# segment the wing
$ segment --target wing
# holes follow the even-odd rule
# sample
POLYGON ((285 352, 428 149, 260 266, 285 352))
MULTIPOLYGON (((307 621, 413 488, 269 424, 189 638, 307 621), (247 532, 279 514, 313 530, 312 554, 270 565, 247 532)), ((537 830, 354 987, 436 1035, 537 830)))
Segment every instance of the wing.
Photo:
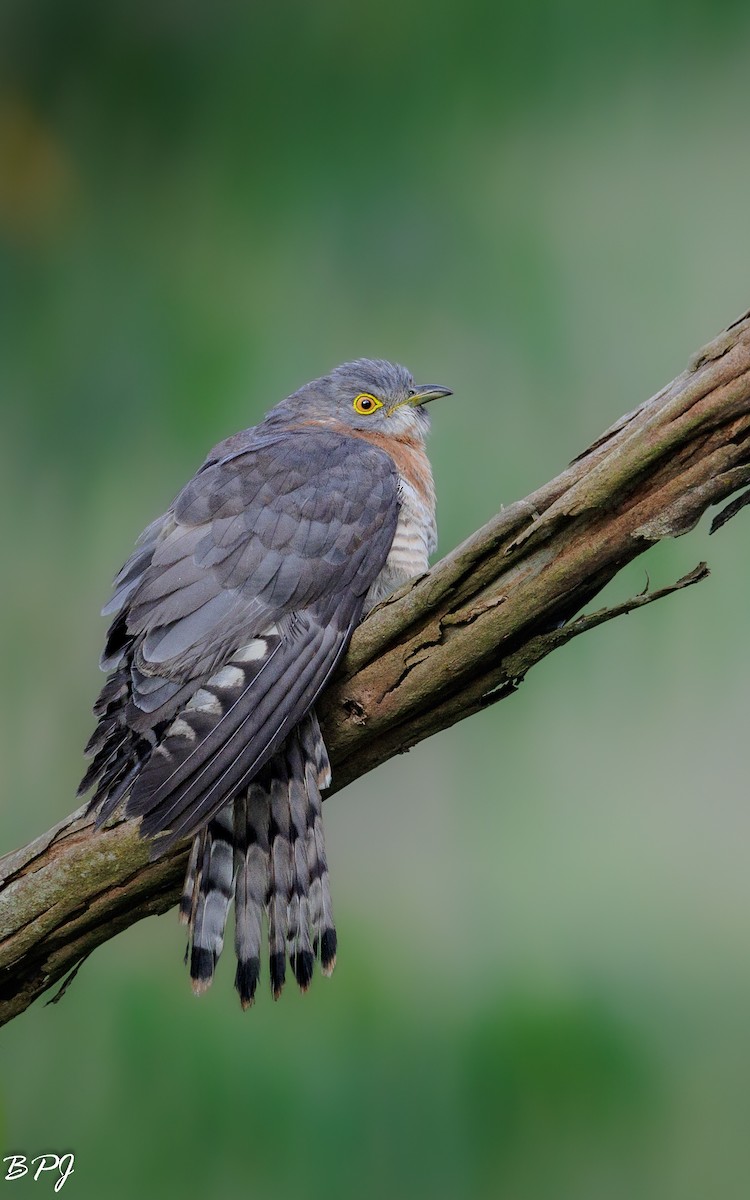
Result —
POLYGON ((383 566, 393 539, 398 514, 397 473, 389 456, 360 439, 321 429, 296 429, 264 434, 262 427, 247 433, 239 445, 208 461, 176 499, 168 513, 144 532, 135 552, 115 581, 115 595, 105 611, 114 615, 101 665, 112 672, 95 709, 101 720, 87 750, 96 756, 81 789, 99 780, 94 800, 103 820, 129 791, 127 814, 143 816, 143 834, 167 833, 161 847, 195 831, 256 774, 315 700, 339 660, 360 617, 366 593, 383 566))

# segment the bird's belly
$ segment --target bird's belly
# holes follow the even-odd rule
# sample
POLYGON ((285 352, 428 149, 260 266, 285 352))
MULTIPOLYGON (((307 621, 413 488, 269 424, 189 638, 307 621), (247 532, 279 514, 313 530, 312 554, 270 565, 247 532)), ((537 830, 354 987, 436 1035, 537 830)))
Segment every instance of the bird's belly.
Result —
POLYGON ((401 494, 401 508, 394 538, 385 565, 369 589, 363 610, 365 614, 388 595, 414 576, 425 572, 428 568, 429 556, 435 549, 437 538, 434 511, 421 503, 413 489, 402 481, 401 494))

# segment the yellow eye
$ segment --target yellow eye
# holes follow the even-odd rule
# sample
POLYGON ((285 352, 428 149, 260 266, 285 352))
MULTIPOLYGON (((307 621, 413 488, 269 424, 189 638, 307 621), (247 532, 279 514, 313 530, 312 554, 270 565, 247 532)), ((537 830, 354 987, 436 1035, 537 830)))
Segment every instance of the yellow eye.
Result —
POLYGON ((362 415, 368 415, 374 412, 379 408, 383 406, 381 401, 371 394, 364 393, 356 396, 353 402, 353 407, 356 412, 362 415))

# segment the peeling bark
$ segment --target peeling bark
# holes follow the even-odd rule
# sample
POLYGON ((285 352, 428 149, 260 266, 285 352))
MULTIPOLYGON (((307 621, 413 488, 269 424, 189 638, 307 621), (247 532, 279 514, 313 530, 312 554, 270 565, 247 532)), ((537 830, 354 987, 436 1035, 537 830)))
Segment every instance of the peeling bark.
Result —
MULTIPOLYGON (((684 373, 642 406, 621 418, 554 480, 504 510, 428 572, 385 601, 356 632, 342 666, 318 708, 334 771, 334 791, 436 732, 512 694, 535 663, 582 632, 702 580, 709 572, 704 563, 671 587, 642 594, 614 607, 572 619, 621 568, 660 539, 689 533, 709 507, 736 496, 713 521, 712 533, 750 502, 750 428, 750 314, 746 314, 693 357, 684 373)), ((22 1011, 41 993, 73 970, 95 947, 142 917, 166 911, 177 901, 187 855, 186 844, 154 863, 133 822, 118 820, 97 832, 81 808, 27 847, 0 858, 0 1025, 22 1011)))

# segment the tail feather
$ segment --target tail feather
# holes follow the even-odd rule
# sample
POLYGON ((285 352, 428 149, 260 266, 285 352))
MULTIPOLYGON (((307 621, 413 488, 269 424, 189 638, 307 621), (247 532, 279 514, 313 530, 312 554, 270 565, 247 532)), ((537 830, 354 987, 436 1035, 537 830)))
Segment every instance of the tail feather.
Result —
POLYGON ((305 764, 314 768, 315 778, 318 790, 323 790, 331 785, 331 769, 327 751, 320 729, 316 713, 314 709, 307 714, 305 719, 297 728, 296 732, 298 736, 305 764))
POLYGON ((336 944, 324 838, 320 790, 331 779, 328 758, 315 716, 311 713, 248 787, 221 810, 193 842, 180 907, 180 918, 191 930, 189 953, 193 989, 200 994, 210 985, 222 947, 229 904, 234 893, 236 970, 235 983, 243 1009, 253 1004, 261 969, 263 912, 266 912, 271 989, 275 999, 282 993, 288 962, 302 992, 309 988, 317 955, 324 974, 330 974, 335 963, 336 944))
POLYGON ((286 753, 288 770, 288 793, 292 871, 292 886, 289 907, 289 925, 287 937, 290 962, 299 986, 304 992, 308 988, 312 978, 314 957, 310 933, 310 914, 309 901, 310 881, 306 843, 308 815, 307 773, 299 737, 295 730, 288 740, 286 753))
POLYGON ((193 990, 197 995, 206 990, 212 981, 216 964, 223 948, 224 932, 234 881, 234 837, 232 804, 228 804, 207 825, 192 933, 192 942, 190 958, 190 973, 193 990))
POLYGON ((292 863, 288 795, 288 775, 285 762, 280 754, 269 789, 270 813, 269 827, 270 859, 268 910, 269 961, 273 998, 278 999, 284 986, 286 971, 286 947, 289 923, 292 882, 292 863))
POLYGON ((321 968, 325 975, 330 975, 335 967, 337 941, 330 890, 320 793, 317 786, 317 780, 312 778, 312 767, 308 761, 306 768, 309 803, 306 836, 306 847, 310 885, 309 893, 312 925, 314 933, 313 949, 315 954, 320 954, 321 968))
POLYGON ((243 1009, 249 1007, 253 1002, 260 973, 260 962, 263 912, 266 905, 269 882, 268 805, 266 791, 251 783, 244 799, 236 799, 234 804, 235 852, 236 867, 235 888, 235 946, 237 961, 235 983, 243 1009))
POLYGON ((321 790, 330 786, 331 774, 329 758, 314 709, 298 729, 304 765, 308 803, 306 840, 310 889, 311 917, 314 933, 314 952, 320 955, 322 972, 330 976, 335 966, 337 940, 332 907, 322 813, 321 790))

